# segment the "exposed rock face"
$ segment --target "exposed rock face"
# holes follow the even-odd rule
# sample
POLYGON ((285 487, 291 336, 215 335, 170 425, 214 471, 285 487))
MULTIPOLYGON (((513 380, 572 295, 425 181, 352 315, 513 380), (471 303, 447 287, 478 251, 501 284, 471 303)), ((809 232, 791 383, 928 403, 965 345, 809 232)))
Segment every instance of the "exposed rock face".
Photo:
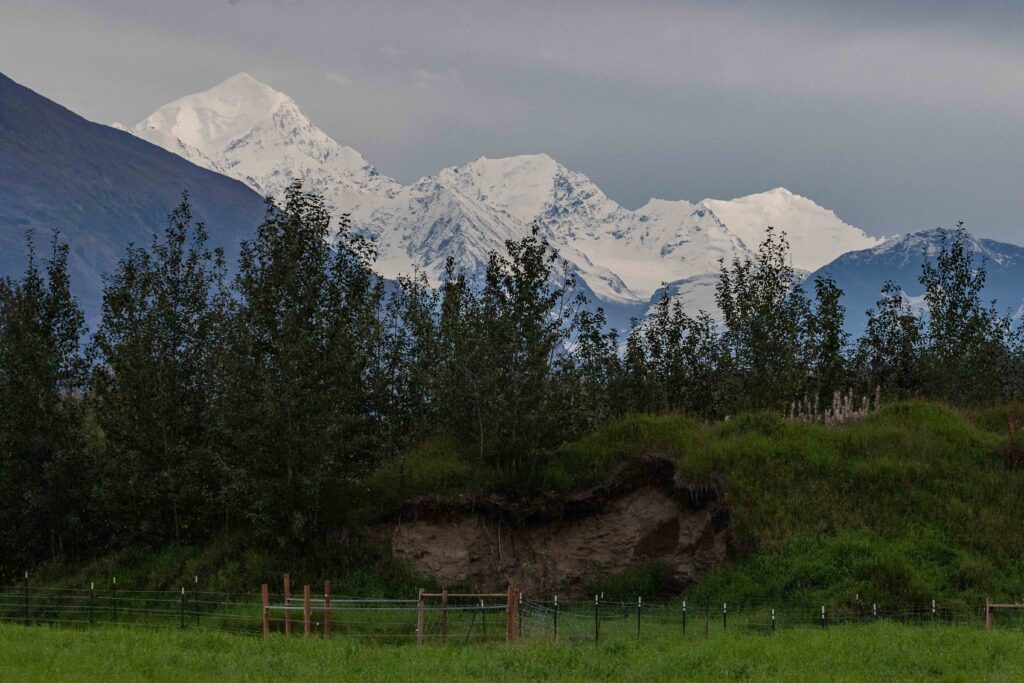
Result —
POLYGON ((394 520, 377 527, 377 532, 390 538, 394 555, 411 563, 416 569, 444 583, 468 583, 481 590, 502 590, 509 582, 529 593, 556 591, 579 594, 589 579, 620 572, 639 562, 663 561, 682 588, 726 559, 730 530, 728 508, 717 481, 685 482, 678 480, 672 461, 652 456, 627 461, 603 486, 567 496, 545 494, 525 503, 515 503, 501 496, 465 496, 452 499, 423 498, 410 501, 394 520))

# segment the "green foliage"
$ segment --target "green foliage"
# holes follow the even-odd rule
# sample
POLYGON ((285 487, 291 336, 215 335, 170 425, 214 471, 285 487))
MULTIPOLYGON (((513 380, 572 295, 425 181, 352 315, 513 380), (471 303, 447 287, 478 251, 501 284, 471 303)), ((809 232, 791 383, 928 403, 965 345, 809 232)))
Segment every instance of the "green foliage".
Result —
POLYGON ((951 543, 939 533, 929 532, 922 536, 904 535, 889 537, 866 530, 843 529, 829 535, 793 537, 776 549, 760 552, 715 572, 688 594, 697 603, 725 599, 738 603, 753 602, 783 605, 830 605, 862 608, 873 603, 885 605, 928 605, 932 599, 939 598, 943 605, 975 606, 984 601, 987 589, 1006 595, 1015 595, 1024 577, 1012 566, 995 567, 992 561, 976 551, 951 543))
POLYGON ((15 281, 0 281, 0 575, 42 557, 54 557, 65 552, 76 553, 88 546, 94 532, 84 511, 86 467, 79 457, 81 405, 77 397, 84 384, 85 366, 78 345, 84 329, 83 315, 71 293, 67 269, 68 247, 53 240, 50 258, 40 267, 35 260, 34 246, 29 238, 29 263, 23 276, 15 281))
POLYGON ((784 420, 772 412, 743 414, 708 426, 683 416, 633 416, 620 420, 557 451, 548 463, 549 481, 569 488, 596 482, 618 462, 631 455, 657 452, 676 459, 683 476, 718 475, 726 484, 738 562, 718 571, 696 593, 726 600, 769 599, 843 603, 858 594, 889 603, 938 597, 976 602, 987 593, 1016 597, 1024 591, 1024 575, 1018 559, 1024 551, 1024 537, 1016 521, 1024 512, 1024 473, 1004 468, 1003 449, 1007 439, 1004 412, 991 409, 966 414, 935 403, 896 402, 861 421, 835 428, 784 420))
POLYGON ((91 415, 104 437, 105 449, 95 461, 99 484, 94 499, 98 518, 119 534, 121 543, 170 539, 180 542, 205 538, 210 517, 216 513, 220 494, 219 471, 208 466, 214 448, 208 426, 213 418, 212 404, 218 333, 225 323, 217 298, 222 296, 225 267, 221 253, 208 251, 205 225, 193 223, 187 195, 171 214, 162 238, 155 238, 150 250, 130 246, 104 287, 103 318, 91 344, 98 362, 93 373, 91 415))
POLYGON ((473 448, 461 447, 456 440, 450 437, 437 437, 424 442, 402 454, 382 463, 363 480, 364 498, 363 508, 368 518, 381 516, 394 511, 406 500, 414 496, 433 495, 454 495, 479 490, 497 481, 498 475, 493 469, 475 464, 476 456, 473 448))
MULTIPOLYGON (((881 547, 900 548, 909 536, 951 549, 945 574, 923 560, 906 565, 911 581, 889 581, 893 594, 943 587, 950 590, 1010 589, 1009 558, 1024 547, 1013 521, 1021 517, 1018 441, 1005 438, 1010 413, 976 406, 1019 399, 1024 389, 1024 349, 1010 322, 980 301, 985 265, 973 263, 966 235, 959 231, 921 271, 928 311, 918 317, 895 285, 887 285, 863 337, 852 344, 843 329, 842 293, 830 279, 818 279, 809 298, 789 264, 786 237, 770 229, 756 257, 722 265, 715 299, 723 322, 665 296, 623 336, 607 329, 603 311, 588 308, 568 268, 537 228, 490 256, 483 273, 464 274, 451 258, 435 289, 420 272, 387 284, 373 272, 374 246, 354 231, 346 215, 333 226, 324 201, 293 184, 245 244, 232 282, 221 254, 206 248, 207 228, 193 222, 187 196, 148 248, 130 246, 106 282, 102 321, 84 351, 82 315, 69 291, 66 248, 56 242, 43 270, 32 255, 23 278, 0 282, 0 573, 8 577, 43 561, 66 566, 132 548, 189 563, 188 548, 214 552, 208 571, 250 577, 268 568, 263 559, 272 552, 354 572, 356 559, 372 568, 356 583, 400 581, 358 537, 365 522, 397 509, 409 496, 497 490, 527 498, 539 490, 568 491, 599 483, 625 456, 661 452, 677 458, 685 474, 724 476, 734 511, 736 549, 756 567, 757 554, 790 552, 848 533, 868 533, 881 547), (827 408, 833 391, 872 393, 878 386, 885 398, 924 396, 973 407, 969 417, 929 403, 899 403, 843 429, 783 421, 781 414, 795 402, 827 408)), ((882 573, 899 577, 904 570, 881 558, 882 573)), ((910 545, 909 556, 923 558, 924 549, 910 545)))
POLYGON ((928 308, 924 355, 928 373, 925 379, 925 391, 930 395, 961 403, 974 403, 992 400, 994 396, 1019 395, 1018 362, 1013 352, 1020 341, 1009 316, 999 316, 993 304, 985 307, 980 299, 986 276, 985 267, 975 265, 970 249, 968 236, 960 223, 948 242, 944 243, 934 262, 926 261, 919 279, 925 290, 925 300, 928 308))
POLYGON ((175 590, 183 586, 191 588, 198 576, 199 590, 253 594, 260 584, 278 579, 284 573, 290 573, 294 584, 317 584, 326 578, 332 581, 333 591, 339 595, 394 597, 398 595, 414 595, 419 588, 433 588, 436 584, 430 578, 419 576, 403 563, 393 558, 387 545, 378 540, 355 534, 325 543, 313 554, 284 553, 252 541, 252 535, 236 532, 216 537, 202 546, 171 545, 158 548, 138 546, 119 550, 86 562, 70 563, 59 559, 39 566, 31 575, 32 584, 50 587, 82 589, 94 581, 97 587, 107 587, 116 575, 118 587, 124 590, 175 590))
POLYGON ((238 302, 229 324, 222 371, 223 391, 217 407, 222 439, 228 444, 223 459, 233 476, 224 515, 236 510, 259 536, 283 547, 320 540, 343 520, 356 481, 369 468, 379 435, 367 378, 381 331, 377 316, 384 288, 369 268, 373 251, 365 241, 349 232, 347 220, 342 220, 333 250, 329 244, 331 218, 320 197, 306 194, 294 183, 281 210, 270 209, 254 240, 244 243, 235 285, 238 302))
POLYGON ((853 371, 861 378, 862 386, 877 387, 888 397, 909 397, 920 391, 923 371, 922 346, 923 325, 904 298, 901 288, 895 282, 885 282, 882 288, 882 298, 877 301, 875 309, 869 310, 865 333, 858 341, 853 371))
POLYGON ((780 410, 793 398, 803 393, 808 360, 810 304, 788 262, 788 244, 784 234, 777 236, 771 227, 755 258, 736 259, 728 269, 723 263, 716 289, 716 303, 722 314, 725 328, 722 339, 728 366, 723 374, 734 387, 731 403, 733 410, 769 408, 780 410))
POLYGON ((635 324, 628 337, 623 361, 627 404, 639 411, 686 410, 707 415, 722 415, 727 408, 729 384, 723 381, 723 374, 730 365, 714 320, 703 310, 695 318, 685 314, 682 301, 670 299, 666 290, 645 322, 635 324))
POLYGON ((583 591, 587 595, 599 595, 608 600, 615 601, 631 602, 640 597, 646 600, 664 600, 677 594, 680 588, 673 579, 670 568, 662 562, 647 562, 632 566, 620 573, 596 578, 588 583, 583 591))

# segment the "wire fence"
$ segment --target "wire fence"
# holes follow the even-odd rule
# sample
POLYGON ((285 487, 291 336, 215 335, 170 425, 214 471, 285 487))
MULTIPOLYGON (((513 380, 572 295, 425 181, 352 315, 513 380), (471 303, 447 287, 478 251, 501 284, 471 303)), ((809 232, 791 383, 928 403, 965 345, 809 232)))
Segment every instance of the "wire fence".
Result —
MULTIPOLYGON (((522 610, 524 638, 542 638, 570 642, 600 642, 608 640, 702 638, 719 637, 729 634, 771 634, 779 630, 797 628, 827 628, 846 625, 867 624, 882 621, 925 627, 962 626, 982 628, 986 627, 986 608, 926 606, 922 607, 888 607, 875 604, 834 609, 827 606, 774 607, 767 603, 730 604, 726 602, 694 604, 684 601, 662 602, 597 600, 526 601, 522 610)), ((1015 609, 996 612, 994 618, 996 628, 1024 629, 1024 610, 1015 609)))
POLYGON ((0 623, 49 624, 85 628, 102 625, 190 629, 213 629, 257 636, 266 628, 273 633, 349 638, 382 643, 432 643, 456 645, 511 640, 586 643, 629 640, 670 640, 722 637, 732 634, 759 634, 767 636, 784 629, 847 626, 884 621, 920 627, 986 627, 989 613, 995 628, 1024 630, 1024 609, 989 609, 985 607, 944 606, 935 602, 920 608, 864 604, 843 607, 774 605, 767 603, 693 603, 683 600, 666 602, 594 600, 522 597, 513 611, 504 597, 456 595, 440 600, 316 595, 307 598, 281 592, 268 594, 266 609, 261 593, 232 593, 182 589, 178 591, 130 590, 112 584, 101 588, 52 588, 27 585, 0 587, 0 623))
POLYGON ((24 585, 0 587, 0 622, 29 624, 55 624, 69 626, 114 625, 149 627, 205 627, 240 633, 259 634, 260 620, 258 612, 254 615, 254 608, 259 602, 259 594, 218 592, 191 590, 169 591, 124 589, 114 584, 104 588, 54 588, 24 585))

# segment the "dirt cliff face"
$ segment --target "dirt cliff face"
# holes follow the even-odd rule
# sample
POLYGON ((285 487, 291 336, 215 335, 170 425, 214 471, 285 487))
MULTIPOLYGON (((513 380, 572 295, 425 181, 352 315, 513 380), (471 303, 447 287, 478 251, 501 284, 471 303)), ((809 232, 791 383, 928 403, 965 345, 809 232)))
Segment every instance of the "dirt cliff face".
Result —
POLYGON ((665 564, 680 587, 684 587, 726 559, 729 535, 729 511, 716 480, 679 481, 672 461, 652 455, 626 461, 602 486, 570 495, 545 494, 525 503, 515 503, 501 496, 465 496, 454 498, 421 498, 410 501, 394 519, 377 527, 376 532, 390 539, 394 555, 409 562, 417 570, 447 584, 468 583, 480 590, 501 590, 510 583, 530 593, 555 591, 580 594, 587 580, 620 572, 639 562, 659 561, 665 564))

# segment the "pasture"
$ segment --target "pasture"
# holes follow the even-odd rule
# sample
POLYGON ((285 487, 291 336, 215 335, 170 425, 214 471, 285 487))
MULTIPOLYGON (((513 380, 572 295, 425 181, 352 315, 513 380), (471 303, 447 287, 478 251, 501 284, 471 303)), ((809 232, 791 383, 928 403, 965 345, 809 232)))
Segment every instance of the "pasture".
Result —
POLYGON ((633 640, 626 638, 606 639, 597 644, 526 641, 520 644, 382 645, 349 639, 291 638, 276 634, 268 640, 205 629, 98 627, 88 629, 0 624, 0 679, 7 681, 183 681, 357 680, 376 681, 435 680, 679 680, 712 681, 735 680, 1021 680, 1024 676, 1024 633, 1015 629, 985 631, 974 627, 905 625, 883 622, 864 625, 788 629, 769 635, 738 631, 701 636, 633 640))

